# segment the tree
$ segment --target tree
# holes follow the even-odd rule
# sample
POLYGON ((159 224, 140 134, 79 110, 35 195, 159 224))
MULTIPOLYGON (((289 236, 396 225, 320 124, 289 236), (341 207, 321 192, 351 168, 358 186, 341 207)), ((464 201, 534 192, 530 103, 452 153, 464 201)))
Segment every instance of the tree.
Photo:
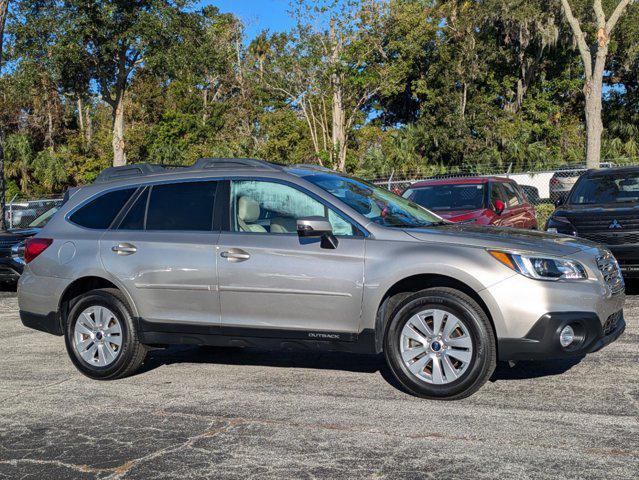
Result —
MULTIPOLYGON (((0 127, 0 229, 6 229, 5 208, 6 197, 5 188, 4 163, 3 138, 4 133, 1 124, 0 127)), ((2 69, 2 59, 3 45, 4 31, 8 10, 9 0, 0 0, 0 73, 2 69)))
POLYGON ((63 6, 66 12, 66 22, 60 37, 72 41, 76 48, 82 48, 81 61, 92 69, 92 77, 96 80, 102 99, 110 106, 112 114, 112 132, 113 166, 126 165, 125 132, 125 97, 133 75, 155 53, 168 49, 172 41, 179 37, 174 27, 180 23, 174 21, 188 2, 184 1, 154 0, 116 0, 111 2, 76 0, 65 0, 63 6))
POLYGON ((277 45, 277 38, 273 38, 271 47, 277 54, 266 81, 273 91, 285 96, 291 106, 300 110, 307 123, 311 139, 320 165, 325 159, 332 166, 341 171, 345 170, 348 148, 356 122, 365 118, 363 112, 382 84, 384 63, 379 57, 384 55, 382 46, 381 21, 384 4, 369 0, 362 2, 351 0, 326 0, 319 2, 299 0, 292 3, 297 26, 282 45, 277 45))
POLYGON ((582 60, 584 71, 584 80, 583 91, 585 98, 586 137, 586 164, 588 168, 598 168, 600 164, 603 127, 602 116, 602 100, 604 76, 612 32, 626 9, 634 0, 620 0, 607 20, 601 0, 594 0, 593 4, 596 32, 589 44, 586 34, 582 29, 580 21, 574 15, 568 0, 561 0, 563 10, 567 21, 571 28, 582 60))

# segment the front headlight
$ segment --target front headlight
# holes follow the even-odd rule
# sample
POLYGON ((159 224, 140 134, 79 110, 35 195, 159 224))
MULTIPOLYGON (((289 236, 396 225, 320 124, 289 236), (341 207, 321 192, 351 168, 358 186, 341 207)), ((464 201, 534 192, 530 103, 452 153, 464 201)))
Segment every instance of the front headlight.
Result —
POLYGON ((540 280, 547 280, 554 281, 562 279, 565 280, 580 280, 589 278, 582 264, 576 261, 544 256, 518 254, 501 251, 489 250, 489 253, 497 260, 504 265, 527 277, 540 280))

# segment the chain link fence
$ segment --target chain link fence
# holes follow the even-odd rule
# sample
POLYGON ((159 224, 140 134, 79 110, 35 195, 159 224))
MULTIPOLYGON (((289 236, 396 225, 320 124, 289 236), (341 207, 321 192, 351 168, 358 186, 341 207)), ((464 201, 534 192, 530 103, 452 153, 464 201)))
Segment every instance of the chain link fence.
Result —
POLYGON ((5 221, 8 229, 16 229, 37 227, 46 214, 50 213, 51 209, 56 208, 62 203, 63 196, 59 194, 55 195, 40 196, 32 198, 25 198, 17 195, 10 200, 6 202, 5 211, 5 221))

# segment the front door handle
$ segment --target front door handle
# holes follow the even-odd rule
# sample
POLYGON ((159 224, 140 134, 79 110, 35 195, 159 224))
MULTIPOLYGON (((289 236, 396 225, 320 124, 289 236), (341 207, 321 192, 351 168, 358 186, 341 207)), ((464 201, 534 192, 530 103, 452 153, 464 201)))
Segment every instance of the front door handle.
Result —
POLYGON ((119 244, 112 247, 112 251, 117 253, 119 255, 129 255, 134 254, 137 250, 137 248, 133 245, 129 243, 119 243, 119 244))
POLYGON ((250 258, 250 254, 244 250, 235 248, 232 248, 227 251, 223 251, 220 255, 222 258, 226 258, 229 262, 236 263, 248 260, 250 258))

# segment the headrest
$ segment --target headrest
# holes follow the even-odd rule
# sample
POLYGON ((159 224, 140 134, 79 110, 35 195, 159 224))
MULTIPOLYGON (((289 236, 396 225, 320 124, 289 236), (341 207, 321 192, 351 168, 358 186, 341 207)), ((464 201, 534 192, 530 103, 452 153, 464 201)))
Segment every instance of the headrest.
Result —
POLYGON ((257 220, 260 215, 260 208, 259 203, 250 197, 243 196, 238 199, 237 210, 238 208, 238 218, 245 222, 253 222, 257 220))

